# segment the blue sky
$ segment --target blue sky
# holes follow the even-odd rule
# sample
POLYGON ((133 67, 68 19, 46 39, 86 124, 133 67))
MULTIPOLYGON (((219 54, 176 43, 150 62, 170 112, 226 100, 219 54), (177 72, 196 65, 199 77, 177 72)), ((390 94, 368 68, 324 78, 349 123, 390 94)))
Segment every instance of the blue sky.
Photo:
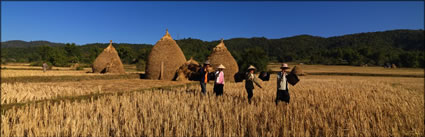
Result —
POLYGON ((247 38, 254 37, 279 38, 305 34, 326 37, 355 33, 381 31, 397 29, 424 29, 424 1, 408 2, 284 2, 220 2, 216 1, 204 2, 187 1, 183 2, 154 2, 138 1, 116 2, 99 1, 85 2, 81 1, 65 2, 7 2, 1 1, 1 41, 14 40, 23 40, 27 41, 44 40, 55 42, 83 44, 100 42, 101 43, 108 43, 110 39, 117 43, 141 43, 154 44, 164 35, 166 27, 174 39, 180 39, 190 37, 208 41, 243 37, 247 38))

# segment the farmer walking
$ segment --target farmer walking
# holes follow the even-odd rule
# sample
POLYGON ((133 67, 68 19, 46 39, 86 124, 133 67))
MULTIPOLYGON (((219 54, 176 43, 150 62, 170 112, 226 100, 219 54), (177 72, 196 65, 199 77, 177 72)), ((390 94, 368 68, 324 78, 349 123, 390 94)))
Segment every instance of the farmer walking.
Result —
POLYGON ((206 84, 208 83, 209 79, 208 74, 209 76, 210 71, 209 73, 210 62, 208 60, 204 62, 203 67, 204 68, 200 69, 200 76, 201 78, 200 79, 201 91, 204 95, 206 92, 206 84))
POLYGON ((48 67, 47 63, 43 62, 42 67, 43 68, 43 72, 47 72, 46 71, 48 67))
POLYGON ((223 94, 224 82, 224 74, 223 70, 226 68, 221 64, 217 67, 218 69, 219 70, 215 72, 215 77, 216 79, 214 85, 214 92, 216 95, 217 96, 221 96, 223 94))
POLYGON ((246 75, 245 86, 245 88, 248 94, 248 103, 251 104, 251 99, 253 96, 254 82, 258 87, 262 88, 262 87, 259 83, 254 73, 256 69, 254 66, 250 65, 248 68, 248 71, 246 75))
POLYGON ((286 104, 289 104, 290 99, 288 83, 287 76, 287 70, 289 69, 288 64, 284 63, 280 66, 281 72, 278 72, 277 75, 277 94, 275 102, 277 106, 279 102, 282 101, 286 102, 286 104))

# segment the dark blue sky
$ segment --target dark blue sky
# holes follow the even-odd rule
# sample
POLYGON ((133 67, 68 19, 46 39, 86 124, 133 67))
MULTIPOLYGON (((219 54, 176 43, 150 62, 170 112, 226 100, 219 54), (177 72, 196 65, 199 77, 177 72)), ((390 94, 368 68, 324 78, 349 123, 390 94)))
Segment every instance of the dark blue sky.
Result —
POLYGON ((179 39, 191 37, 208 41, 241 37, 249 38, 254 37, 279 38, 305 34, 326 37, 355 33, 381 31, 397 29, 424 29, 424 1, 414 2, 192 2, 188 1, 184 2, 114 2, 96 1, 88 2, 76 1, 74 2, 1 2, 1 41, 14 40, 23 40, 27 41, 40 40, 46 40, 54 42, 73 42, 77 44, 96 43, 108 43, 110 39, 117 43, 143 43, 154 44, 164 35, 166 27, 174 39, 179 39))

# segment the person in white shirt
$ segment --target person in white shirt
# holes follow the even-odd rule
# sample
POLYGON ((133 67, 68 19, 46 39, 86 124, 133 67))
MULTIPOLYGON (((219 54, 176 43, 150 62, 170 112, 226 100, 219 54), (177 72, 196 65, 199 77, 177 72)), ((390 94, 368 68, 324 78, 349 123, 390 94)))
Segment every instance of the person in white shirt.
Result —
POLYGON ((46 72, 48 68, 48 64, 45 62, 44 61, 42 65, 43 71, 44 72, 46 72))
POLYGON ((290 99, 288 83, 287 78, 286 76, 288 75, 287 72, 289 69, 288 65, 285 63, 283 63, 281 67, 281 72, 278 72, 277 75, 277 94, 275 102, 277 106, 279 102, 282 101, 286 102, 286 104, 289 104, 290 99))

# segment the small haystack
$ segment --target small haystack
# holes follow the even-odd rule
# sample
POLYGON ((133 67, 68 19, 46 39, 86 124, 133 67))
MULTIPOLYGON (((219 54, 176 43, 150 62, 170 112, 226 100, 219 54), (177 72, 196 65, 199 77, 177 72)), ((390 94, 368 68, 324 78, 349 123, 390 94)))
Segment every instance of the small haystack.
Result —
POLYGON ((95 60, 92 67, 93 73, 125 73, 125 72, 124 68, 117 51, 116 50, 112 45, 112 39, 109 46, 103 50, 103 51, 95 60))
POLYGON ((392 64, 391 67, 392 68, 394 69, 398 67, 394 64, 392 64))
POLYGON ((221 64, 223 64, 226 68, 225 70, 224 68, 225 79, 231 81, 235 81, 234 77, 235 75, 239 70, 238 65, 236 61, 231 54, 227 49, 222 39, 220 43, 214 48, 212 53, 211 54, 208 58, 210 62, 212 67, 215 69, 221 64))
POLYGON ((76 70, 79 66, 80 68, 80 64, 78 63, 74 63, 76 64, 72 64, 70 67, 71 70, 76 70))
POLYGON ((179 68, 177 73, 178 75, 176 79, 178 81, 196 80, 198 80, 199 76, 199 70, 201 67, 198 62, 194 60, 192 58, 186 62, 179 68))
POLYGON ((158 41, 152 49, 148 57, 146 68, 146 78, 151 79, 171 80, 175 80, 177 75, 176 73, 181 65, 185 63, 186 59, 182 51, 175 41, 172 38, 168 32, 168 30, 166 30, 166 34, 158 41))
POLYGON ((293 73, 299 76, 303 76, 307 75, 305 74, 300 66, 294 66, 294 67, 291 72, 292 73, 293 73))

